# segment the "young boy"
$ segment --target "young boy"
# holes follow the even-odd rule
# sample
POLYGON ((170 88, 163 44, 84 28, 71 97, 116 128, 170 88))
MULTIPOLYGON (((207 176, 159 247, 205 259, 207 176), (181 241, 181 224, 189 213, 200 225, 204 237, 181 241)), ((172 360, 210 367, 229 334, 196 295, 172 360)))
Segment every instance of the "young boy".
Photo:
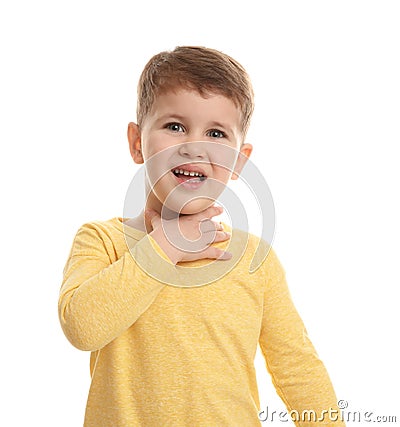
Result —
POLYGON ((137 122, 128 124, 129 150, 135 163, 147 163, 146 188, 146 204, 137 218, 120 218, 86 223, 77 231, 65 268, 59 303, 60 322, 68 340, 79 349, 91 351, 90 368, 92 380, 86 409, 85 426, 101 427, 136 426, 211 426, 242 427, 260 426, 259 412, 260 408, 253 358, 259 343, 276 390, 290 411, 315 411, 318 422, 296 422, 297 426, 316 425, 344 425, 338 419, 335 394, 323 363, 319 359, 290 297, 283 269, 274 251, 270 250, 257 270, 250 274, 249 266, 260 241, 257 237, 212 220, 223 211, 213 203, 228 180, 237 178, 251 153, 252 146, 244 142, 253 109, 253 93, 247 73, 235 60, 218 51, 199 47, 178 47, 174 51, 157 54, 147 64, 139 80, 137 122))

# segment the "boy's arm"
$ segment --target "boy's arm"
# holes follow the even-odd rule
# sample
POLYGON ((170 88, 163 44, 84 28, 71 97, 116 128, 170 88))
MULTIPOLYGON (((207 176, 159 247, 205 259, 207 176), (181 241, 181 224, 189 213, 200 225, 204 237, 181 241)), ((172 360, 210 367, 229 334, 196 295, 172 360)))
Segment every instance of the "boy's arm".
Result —
POLYGON ((132 250, 132 254, 128 251, 119 259, 112 264, 104 243, 96 229, 89 224, 85 224, 77 232, 66 264, 63 273, 63 280, 59 300, 59 316, 62 328, 66 336, 73 345, 82 350, 94 351, 103 347, 129 328, 152 303, 158 294, 165 285, 146 274, 136 263, 135 259, 143 260, 146 265, 151 267, 152 259, 156 259, 153 246, 148 235, 138 242, 132 250))
POLYGON ((329 377, 324 365, 318 356, 308 336, 303 323, 292 301, 287 285, 284 271, 272 248, 265 263, 266 287, 265 291, 263 320, 261 330, 259 344, 266 361, 266 365, 278 394, 285 404, 289 412, 293 410, 295 415, 299 414, 299 421, 295 421, 296 426, 327 425, 338 427, 345 425, 340 420, 340 414, 337 404, 337 400, 329 377), (316 422, 311 422, 314 415, 315 410, 316 422))

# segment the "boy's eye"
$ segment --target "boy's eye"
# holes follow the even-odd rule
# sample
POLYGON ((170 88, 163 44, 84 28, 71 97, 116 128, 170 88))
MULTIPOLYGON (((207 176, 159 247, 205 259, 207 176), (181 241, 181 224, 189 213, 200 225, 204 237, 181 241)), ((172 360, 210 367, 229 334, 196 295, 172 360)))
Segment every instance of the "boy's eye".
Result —
POLYGON ((184 132, 184 129, 182 125, 178 123, 170 123, 165 126, 165 127, 170 130, 174 132, 184 132))
POLYGON ((211 129, 207 134, 207 136, 209 136, 213 138, 224 138, 226 136, 224 132, 221 131, 216 129, 211 129))

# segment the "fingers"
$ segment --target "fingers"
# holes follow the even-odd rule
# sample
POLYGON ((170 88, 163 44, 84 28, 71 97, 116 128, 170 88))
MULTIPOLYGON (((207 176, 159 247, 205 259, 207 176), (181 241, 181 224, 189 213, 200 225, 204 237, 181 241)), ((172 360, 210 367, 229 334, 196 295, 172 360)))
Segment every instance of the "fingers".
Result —
POLYGON ((214 228, 214 230, 220 231, 224 231, 224 228, 221 222, 214 221, 210 220, 207 220, 211 222, 214 228))
POLYGON ((223 212, 223 208, 218 206, 213 205, 203 211, 196 214, 195 214, 199 220, 213 218, 211 217, 219 215, 223 212))
POLYGON ((197 259, 212 258, 212 259, 227 260, 231 258, 232 254, 228 252, 214 246, 211 246, 212 243, 222 242, 228 240, 231 236, 230 232, 217 231, 214 238, 209 242, 209 246, 205 249, 197 254, 197 259))
POLYGON ((228 260, 232 258, 232 254, 221 249, 211 246, 204 251, 198 254, 198 259, 206 259, 206 258, 222 260, 228 260))
POLYGON ((219 222, 217 222, 213 221, 215 228, 218 231, 224 231, 224 229, 223 225, 219 222))
POLYGON ((223 231, 224 229, 221 223, 205 218, 206 219, 202 219, 199 223, 199 229, 201 233, 205 233, 219 231, 223 231))
POLYGON ((175 220, 169 220, 164 223, 161 230, 161 217, 159 213, 152 209, 146 209, 144 213, 147 221, 150 221, 153 231, 158 229, 162 231, 163 235, 168 232, 168 234, 172 239, 170 243, 174 241, 175 234, 178 232, 191 241, 200 239, 198 235, 200 232, 203 247, 198 248, 199 252, 188 252, 181 247, 175 246, 175 253, 178 248, 179 255, 176 260, 176 262, 208 258, 222 260, 228 260, 232 258, 232 254, 212 245, 214 243, 226 241, 231 237, 230 233, 224 231, 223 225, 219 222, 209 219, 223 212, 223 207, 212 206, 197 214, 190 215, 175 220))
POLYGON ((214 242, 220 242, 228 240, 231 236, 232 235, 228 232, 222 231, 217 231, 214 240, 214 242))
POLYGON ((222 231, 215 231, 215 229, 213 233, 202 234, 204 244, 210 245, 213 243, 222 242, 228 240, 231 236, 232 235, 228 232, 222 231))

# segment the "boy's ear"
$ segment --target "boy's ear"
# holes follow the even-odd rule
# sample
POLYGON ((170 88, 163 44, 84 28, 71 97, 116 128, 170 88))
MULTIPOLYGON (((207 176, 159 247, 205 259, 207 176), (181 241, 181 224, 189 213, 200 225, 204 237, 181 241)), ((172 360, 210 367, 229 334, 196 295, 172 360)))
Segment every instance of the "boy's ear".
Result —
POLYGON ((144 163, 144 160, 142 152, 141 142, 141 138, 139 128, 136 123, 130 122, 128 125, 127 134, 129 145, 130 153, 135 163, 139 164, 144 163))
POLYGON ((234 170, 232 174, 231 179, 234 180, 238 179, 243 168, 251 154, 253 149, 252 145, 247 143, 243 143, 240 149, 240 152, 237 159, 234 170))

